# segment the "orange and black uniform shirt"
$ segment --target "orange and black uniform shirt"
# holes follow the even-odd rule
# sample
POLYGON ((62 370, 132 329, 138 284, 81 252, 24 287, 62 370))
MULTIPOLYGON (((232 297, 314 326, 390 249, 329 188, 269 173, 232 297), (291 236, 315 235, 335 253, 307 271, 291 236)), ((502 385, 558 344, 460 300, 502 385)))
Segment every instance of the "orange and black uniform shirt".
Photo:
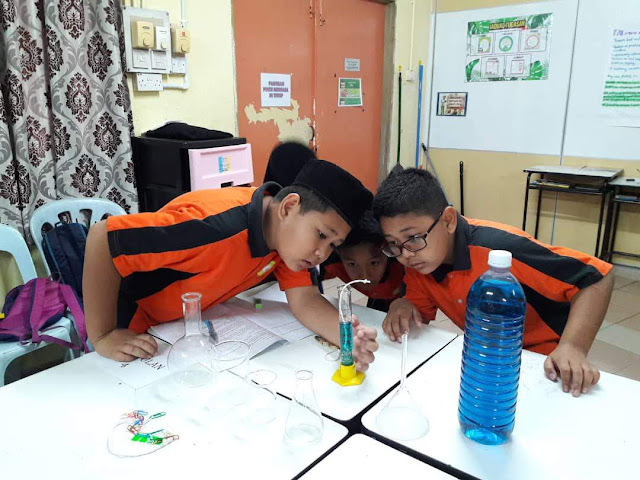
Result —
POLYGON ((282 261, 278 254, 268 248, 263 233, 263 199, 265 195, 274 195, 281 189, 277 183, 269 182, 257 189, 236 187, 189 192, 175 199, 156 212, 112 217, 107 218, 108 243, 113 261, 122 278, 118 304, 118 326, 142 333, 153 325, 182 318, 182 294, 189 292, 201 292, 203 310, 222 302, 257 284, 273 271, 282 290, 312 285, 308 271, 292 272, 282 261))
MULTIPOLYGON (((369 298, 367 306, 382 311, 388 311, 391 302, 394 300, 403 296, 405 291, 403 282, 404 272, 404 267, 394 259, 388 259, 386 270, 378 285, 374 289, 365 291, 362 284, 355 284, 351 286, 369 298)), ((320 281, 336 278, 340 278, 343 282, 347 283, 355 279, 350 278, 344 266, 337 253, 333 253, 321 266, 320 271, 320 281)))
POLYGON ((525 319, 524 348, 540 353, 549 354, 555 349, 567 323, 571 299, 581 290, 601 280, 612 269, 611 265, 596 258, 571 249, 546 245, 536 240, 525 232, 513 227, 488 221, 468 219, 458 215, 458 224, 455 234, 454 265, 442 265, 430 274, 424 275, 407 267, 404 279, 407 289, 405 297, 419 309, 424 319, 434 320, 437 308, 441 310, 460 328, 464 330, 467 295, 474 281, 488 269, 488 255, 491 250, 508 250, 513 256, 511 272, 522 285, 527 301, 527 310, 525 319))

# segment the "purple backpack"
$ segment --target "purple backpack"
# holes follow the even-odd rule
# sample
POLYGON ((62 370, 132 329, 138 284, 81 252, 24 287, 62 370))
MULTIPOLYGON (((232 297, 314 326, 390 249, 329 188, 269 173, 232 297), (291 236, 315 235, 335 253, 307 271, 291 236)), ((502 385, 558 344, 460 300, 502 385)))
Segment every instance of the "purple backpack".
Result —
POLYGON ((61 345, 74 349, 82 349, 86 354, 89 350, 86 343, 87 335, 84 314, 76 296, 71 287, 45 278, 36 278, 11 290, 6 297, 2 312, 5 316, 0 322, 0 341, 19 341, 23 343, 44 341, 61 345), (67 308, 71 310, 81 345, 76 345, 46 334, 47 330, 65 315, 67 308))

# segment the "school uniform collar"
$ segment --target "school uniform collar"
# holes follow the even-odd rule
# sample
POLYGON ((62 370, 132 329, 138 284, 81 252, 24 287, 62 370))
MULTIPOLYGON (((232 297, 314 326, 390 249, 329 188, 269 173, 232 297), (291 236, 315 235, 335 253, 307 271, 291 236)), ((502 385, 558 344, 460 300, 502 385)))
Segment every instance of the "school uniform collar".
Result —
POLYGON ((266 242, 263 229, 263 200, 266 194, 274 196, 283 188, 275 182, 267 182, 254 191, 249 207, 248 218, 248 241, 252 258, 266 257, 271 251, 266 242))
POLYGON ((462 271, 471 269, 471 263, 469 249, 469 225, 466 219, 457 212, 457 224, 454 241, 454 261, 453 265, 443 264, 431 273, 436 282, 441 283, 451 271, 462 271))

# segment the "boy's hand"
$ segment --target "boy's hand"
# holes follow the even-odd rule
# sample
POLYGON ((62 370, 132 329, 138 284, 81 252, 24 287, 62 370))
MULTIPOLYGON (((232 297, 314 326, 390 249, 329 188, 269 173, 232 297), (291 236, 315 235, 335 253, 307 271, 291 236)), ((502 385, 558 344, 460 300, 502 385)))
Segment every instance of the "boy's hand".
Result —
POLYGON ((352 323, 354 339, 353 352, 356 363, 356 369, 359 371, 364 372, 368 369, 369 364, 373 362, 375 358, 374 353, 378 349, 377 336, 377 332, 375 328, 362 326, 355 315, 353 315, 352 323))
POLYGON ((420 329, 423 323, 422 316, 416 307, 410 301, 400 298, 391 303, 388 313, 383 323, 382 329, 392 341, 401 341, 402 334, 408 331, 412 322, 420 329))
POLYGON ((122 362, 128 362, 138 358, 151 358, 157 354, 158 346, 154 338, 146 334, 138 334, 128 329, 115 329, 94 343, 94 348, 101 356, 122 362))
POLYGON ((557 348, 548 356, 544 363, 544 368, 546 376, 552 381, 556 382, 559 374, 563 385, 562 386, 564 392, 570 392, 574 397, 578 397, 582 393, 587 393, 591 387, 599 381, 600 375, 599 371, 587 360, 586 355, 581 349, 569 343, 564 343, 561 341, 557 348))

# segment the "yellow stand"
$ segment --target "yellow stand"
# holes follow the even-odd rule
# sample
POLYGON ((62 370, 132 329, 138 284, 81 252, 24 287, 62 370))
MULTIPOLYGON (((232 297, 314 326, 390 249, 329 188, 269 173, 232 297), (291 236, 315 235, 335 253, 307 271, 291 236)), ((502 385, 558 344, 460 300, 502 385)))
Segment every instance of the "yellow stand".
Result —
POLYGON ((356 371, 355 363, 350 366, 340 365, 340 368, 333 374, 332 380, 342 386, 352 386, 359 385, 363 382, 365 375, 363 372, 356 371))

